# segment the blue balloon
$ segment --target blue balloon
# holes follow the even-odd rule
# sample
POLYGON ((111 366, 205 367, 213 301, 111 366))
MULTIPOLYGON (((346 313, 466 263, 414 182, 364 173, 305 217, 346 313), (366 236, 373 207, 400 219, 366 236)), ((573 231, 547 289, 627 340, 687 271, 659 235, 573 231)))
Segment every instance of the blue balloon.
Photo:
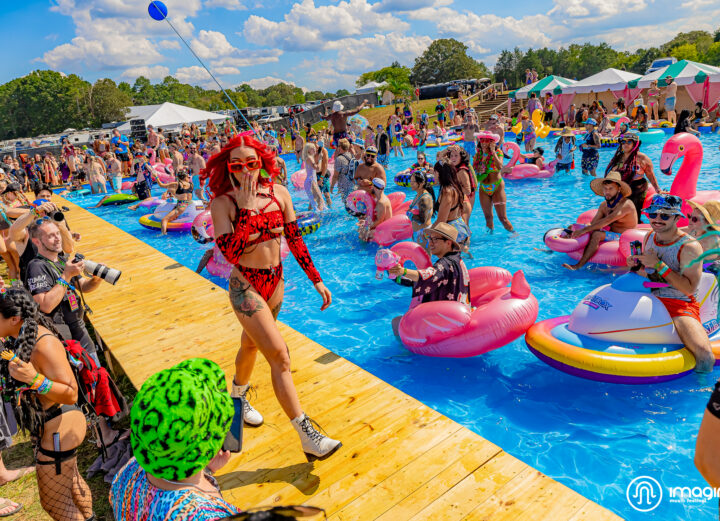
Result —
POLYGON ((162 1, 154 0, 150 2, 148 8, 148 12, 151 18, 157 21, 162 21, 167 17, 168 11, 166 6, 162 1))

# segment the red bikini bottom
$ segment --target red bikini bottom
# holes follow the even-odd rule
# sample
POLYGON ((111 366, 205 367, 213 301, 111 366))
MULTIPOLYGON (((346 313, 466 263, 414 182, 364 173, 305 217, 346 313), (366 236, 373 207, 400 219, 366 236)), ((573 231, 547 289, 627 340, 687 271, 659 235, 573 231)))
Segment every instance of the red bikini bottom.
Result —
POLYGON ((270 300, 283 276, 283 271, 282 264, 270 268, 251 268, 240 265, 236 266, 239 271, 266 302, 270 300))

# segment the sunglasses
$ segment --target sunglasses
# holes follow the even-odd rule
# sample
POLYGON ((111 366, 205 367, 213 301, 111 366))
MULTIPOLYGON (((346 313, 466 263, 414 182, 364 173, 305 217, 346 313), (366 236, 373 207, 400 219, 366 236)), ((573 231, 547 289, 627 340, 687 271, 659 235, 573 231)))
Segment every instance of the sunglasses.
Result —
POLYGON ((366 157, 371 158, 375 158, 376 156, 376 154, 370 154, 366 153, 365 156, 366 157))
POLYGON ((647 213, 647 216, 652 220, 657 218, 658 216, 663 221, 667 221, 672 217, 675 215, 671 214, 653 212, 651 213, 647 213))
POLYGON ((449 241, 449 239, 442 237, 434 237, 428 236, 428 240, 432 243, 434 243, 437 241, 449 241))
POLYGON ((246 170, 251 171, 259 169, 262 165, 261 161, 256 158, 250 158, 244 162, 239 160, 233 161, 228 161, 227 164, 228 170, 232 173, 240 173, 246 170))
POLYGON ((692 222, 695 223, 699 222, 700 220, 699 218, 690 214, 689 214, 685 216, 687 217, 687 219, 692 222))

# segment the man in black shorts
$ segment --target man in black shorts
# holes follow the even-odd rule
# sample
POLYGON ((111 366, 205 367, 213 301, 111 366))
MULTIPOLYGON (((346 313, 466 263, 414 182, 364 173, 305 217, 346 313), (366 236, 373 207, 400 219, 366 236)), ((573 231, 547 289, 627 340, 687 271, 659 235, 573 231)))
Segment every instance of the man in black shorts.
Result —
POLYGON ((347 138, 347 118, 358 113, 367 106, 369 100, 364 100, 358 108, 348 111, 343 111, 344 107, 342 103, 337 99, 333 104, 332 113, 319 116, 324 120, 328 120, 333 130, 333 145, 335 148, 334 157, 338 154, 338 150, 337 146, 340 139, 347 138))

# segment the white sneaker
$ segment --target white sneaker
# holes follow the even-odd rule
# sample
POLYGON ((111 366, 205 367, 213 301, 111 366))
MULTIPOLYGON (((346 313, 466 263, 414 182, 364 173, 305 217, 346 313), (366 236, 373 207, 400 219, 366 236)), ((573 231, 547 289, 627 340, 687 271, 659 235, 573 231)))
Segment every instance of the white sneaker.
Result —
POLYGON ((325 459, 331 455, 342 446, 342 442, 330 438, 320 433, 314 426, 320 427, 304 413, 300 416, 292 420, 291 422, 300 436, 302 448, 309 462, 325 459))
POLYGON ((249 384, 243 385, 238 385, 233 382, 232 385, 231 397, 234 399, 241 399, 243 403, 243 418, 245 423, 251 426, 260 426, 264 420, 262 415, 250 405, 246 396, 249 390, 252 389, 249 384))

